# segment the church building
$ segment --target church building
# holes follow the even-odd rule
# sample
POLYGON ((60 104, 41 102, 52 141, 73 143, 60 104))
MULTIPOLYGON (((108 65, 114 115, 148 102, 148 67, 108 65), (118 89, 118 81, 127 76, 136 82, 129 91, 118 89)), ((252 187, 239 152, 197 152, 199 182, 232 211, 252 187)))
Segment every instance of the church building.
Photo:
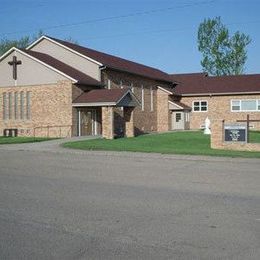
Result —
MULTIPOLYGON (((90 135, 102 136, 108 139, 126 136, 130 137, 145 133, 175 130, 203 129, 206 117, 210 119, 245 120, 248 113, 252 119, 260 119, 260 74, 250 75, 211 77, 204 73, 178 74, 170 75, 160 70, 68 42, 46 36, 42 36, 25 49, 12 48, 0 58, 0 135, 36 136, 41 137, 65 137, 90 135)), ((260 129, 260 122, 255 121, 250 128, 260 129)))
POLYGON ((100 135, 110 139, 123 136, 129 137, 148 132, 161 132, 169 130, 170 118, 170 112, 168 108, 168 103, 172 98, 174 83, 170 75, 159 70, 71 43, 46 36, 43 36, 25 49, 12 48, 0 58, 0 98, 2 103, 0 107, 0 135, 14 131, 20 136, 36 136, 63 137, 93 135, 100 135))

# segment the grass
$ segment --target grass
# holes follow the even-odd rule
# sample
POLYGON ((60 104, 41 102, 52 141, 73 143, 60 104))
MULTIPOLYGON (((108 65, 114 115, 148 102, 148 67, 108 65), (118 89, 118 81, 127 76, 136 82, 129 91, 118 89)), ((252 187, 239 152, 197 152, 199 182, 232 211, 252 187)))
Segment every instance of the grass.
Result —
POLYGON ((252 143, 260 143, 260 131, 250 131, 249 134, 249 141, 252 143))
POLYGON ((0 145, 3 144, 13 144, 24 143, 39 142, 51 140, 54 138, 36 137, 0 137, 0 145))
MULTIPOLYGON (((111 140, 100 139, 88 140, 84 141, 70 142, 63 144, 64 147, 77 149, 90 150, 97 150, 120 151, 143 152, 155 153, 170 154, 204 155, 218 156, 241 157, 245 157, 260 158, 260 152, 244 152, 238 151, 218 150, 210 148, 210 136, 206 135, 199 131, 192 131, 188 132, 176 132, 160 134, 154 134, 144 135, 133 138, 123 138, 111 140)), ((252 140, 260 142, 260 132, 251 132, 250 136, 252 140)))

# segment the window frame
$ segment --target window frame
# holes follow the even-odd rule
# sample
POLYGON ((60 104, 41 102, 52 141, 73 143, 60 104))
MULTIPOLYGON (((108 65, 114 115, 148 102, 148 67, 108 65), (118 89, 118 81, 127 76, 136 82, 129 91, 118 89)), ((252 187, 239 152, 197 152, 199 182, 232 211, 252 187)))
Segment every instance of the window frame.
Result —
POLYGON ((153 112, 154 110, 154 92, 153 87, 150 87, 150 104, 151 102, 150 107, 150 112, 153 112))
POLYGON ((231 99, 230 102, 230 111, 233 112, 259 112, 260 110, 260 100, 258 99, 231 99), (256 103, 255 110, 242 110, 242 105, 241 107, 242 101, 255 101, 256 103), (239 110, 233 110, 233 107, 232 102, 235 102, 233 101, 239 102, 239 110))
POLYGON ((192 103, 192 112, 198 113, 202 112, 203 113, 208 112, 209 108, 208 107, 208 100, 194 100, 192 103), (198 111, 194 110, 194 106, 195 102, 199 102, 199 110, 198 111), (201 104, 202 102, 206 102, 206 110, 201 110, 202 106, 201 104))

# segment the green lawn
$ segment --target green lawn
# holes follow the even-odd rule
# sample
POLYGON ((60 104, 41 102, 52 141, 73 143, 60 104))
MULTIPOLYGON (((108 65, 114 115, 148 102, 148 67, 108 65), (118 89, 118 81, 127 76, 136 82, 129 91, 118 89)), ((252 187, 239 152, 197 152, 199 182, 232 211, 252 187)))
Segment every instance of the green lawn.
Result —
POLYGON ((260 131, 250 131, 249 135, 249 139, 251 143, 260 143, 260 131))
POLYGON ((39 137, 2 137, 1 135, 0 140, 0 145, 3 144, 12 144, 23 143, 40 142, 49 140, 53 140, 51 138, 39 137))
MULTIPOLYGON (((168 154, 179 154, 202 155, 220 156, 241 157, 260 157, 260 152, 242 152, 238 151, 216 150, 210 148, 210 136, 205 135, 199 131, 191 131, 189 132, 176 132, 160 134, 154 134, 144 135, 133 138, 123 138, 112 140, 98 139, 65 143, 63 146, 69 148, 88 150, 101 150, 120 151, 143 152, 149 152, 168 154)), ((260 132, 255 132, 250 135, 252 140, 260 142, 260 132)))

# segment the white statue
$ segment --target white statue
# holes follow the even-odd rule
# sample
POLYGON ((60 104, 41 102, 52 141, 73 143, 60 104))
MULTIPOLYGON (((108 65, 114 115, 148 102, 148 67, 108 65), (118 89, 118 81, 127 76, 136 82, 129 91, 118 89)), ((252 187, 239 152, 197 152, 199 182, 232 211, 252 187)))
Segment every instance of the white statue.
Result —
POLYGON ((205 125, 204 134, 206 134, 210 135, 211 134, 210 125, 210 121, 208 117, 205 119, 205 125))

